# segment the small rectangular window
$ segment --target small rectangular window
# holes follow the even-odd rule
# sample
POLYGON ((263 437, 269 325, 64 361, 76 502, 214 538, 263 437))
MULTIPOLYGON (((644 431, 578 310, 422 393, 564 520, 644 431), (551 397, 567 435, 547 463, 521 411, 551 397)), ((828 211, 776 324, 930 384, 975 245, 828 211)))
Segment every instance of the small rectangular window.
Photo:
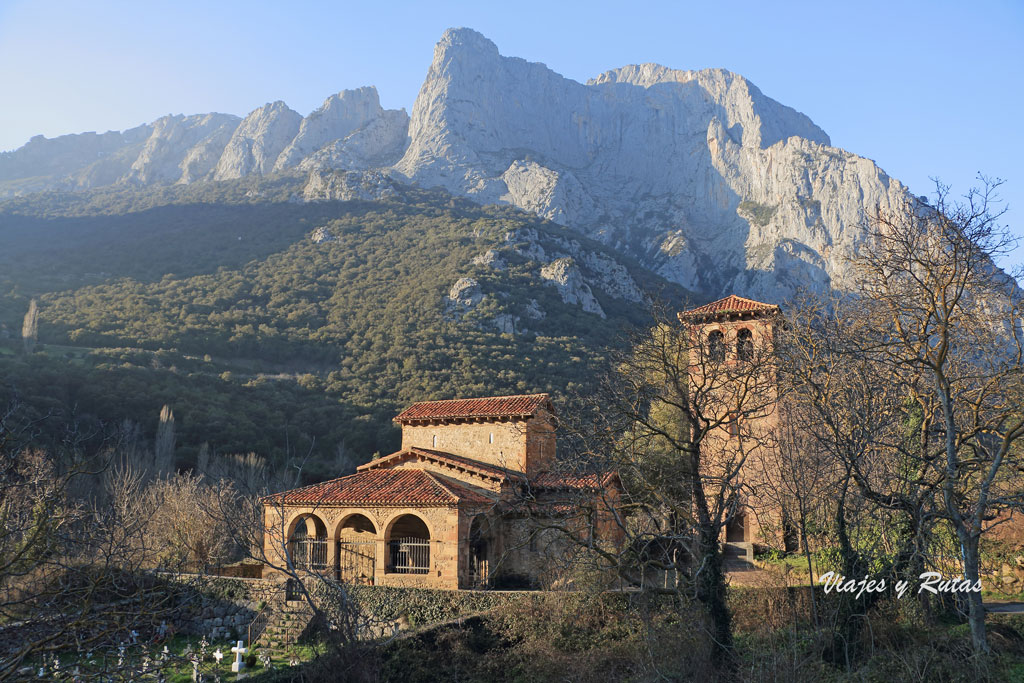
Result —
POLYGON ((489 443, 493 444, 494 440, 494 436, 493 432, 489 434, 489 443))
POLYGON ((437 446, 437 436, 435 433, 432 438, 432 447, 436 448, 437 446))

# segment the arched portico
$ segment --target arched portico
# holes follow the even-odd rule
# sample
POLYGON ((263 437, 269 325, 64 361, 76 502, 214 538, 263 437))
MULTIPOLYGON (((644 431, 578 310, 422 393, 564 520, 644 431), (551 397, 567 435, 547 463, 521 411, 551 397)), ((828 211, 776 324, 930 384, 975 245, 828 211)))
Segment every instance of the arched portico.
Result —
POLYGON ((336 577, 339 581, 369 585, 374 584, 378 554, 377 550, 379 537, 376 528, 369 515, 363 512, 353 512, 344 516, 338 524, 335 535, 334 569, 336 577))
POLYGON ((386 526, 385 539, 387 550, 387 561, 386 572, 400 574, 426 574, 430 571, 432 534, 427 522, 420 516, 412 512, 404 512, 393 517, 386 526))
POLYGON ((296 516, 288 525, 289 532, 287 548, 290 560, 295 568, 313 571, 322 571, 328 567, 328 536, 327 527, 323 520, 315 514, 309 513, 304 513, 296 516))

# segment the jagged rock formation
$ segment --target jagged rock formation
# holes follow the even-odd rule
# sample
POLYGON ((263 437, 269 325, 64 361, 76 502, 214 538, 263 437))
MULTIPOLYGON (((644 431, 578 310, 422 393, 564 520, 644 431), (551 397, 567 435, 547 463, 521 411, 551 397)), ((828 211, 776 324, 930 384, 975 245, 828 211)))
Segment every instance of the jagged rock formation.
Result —
POLYGON ((262 175, 271 171, 285 147, 295 138, 302 123, 301 115, 287 107, 284 102, 279 101, 262 106, 250 113, 234 131, 220 158, 213 177, 214 181, 243 177, 253 173, 262 175))
POLYGON ((451 313, 457 318, 473 308, 483 300, 484 296, 476 279, 467 277, 461 277, 450 288, 446 303, 446 312, 451 313))
POLYGON ((325 227, 322 226, 317 228, 310 234, 310 238, 314 243, 319 244, 327 243, 336 241, 337 238, 325 227))
POLYGON ((411 115, 409 148, 395 168, 407 178, 485 202, 507 202, 583 231, 636 257, 661 274, 689 288, 715 293, 730 290, 772 299, 783 298, 799 286, 824 287, 849 285, 846 260, 863 240, 865 215, 877 205, 887 206, 905 188, 885 175, 873 162, 829 146, 829 137, 805 116, 768 98, 744 78, 722 70, 678 71, 651 64, 629 66, 606 73, 584 85, 559 76, 542 65, 500 55, 495 45, 471 29, 454 29, 443 35, 411 115))
POLYGON ((136 159, 132 163, 128 173, 118 181, 126 184, 139 185, 184 182, 190 182, 205 177, 216 165, 220 150, 224 149, 239 118, 222 114, 208 114, 192 116, 167 116, 157 120, 153 125, 153 130, 136 159))
POLYGON ((74 190, 111 185, 137 186, 231 179, 280 171, 333 169, 362 170, 387 166, 402 157, 407 141, 408 116, 404 110, 383 110, 375 88, 367 87, 335 94, 305 119, 279 101, 259 107, 244 118, 218 113, 192 116, 166 116, 150 124, 119 133, 69 135, 49 140, 38 135, 20 149, 0 154, 0 198, 48 189, 74 190))
POLYGON ((304 160, 321 151, 315 168, 366 168, 379 157, 385 158, 396 153, 400 154, 405 140, 408 117, 404 111, 386 111, 381 108, 376 88, 365 87, 354 90, 345 90, 328 98, 323 105, 302 121, 299 131, 277 160, 274 168, 279 171, 300 165, 304 160), (332 159, 338 159, 339 166, 328 165, 332 159))
POLYGON ((585 282, 574 260, 570 257, 557 259, 541 268, 539 277, 557 287, 564 303, 573 304, 579 304, 585 312, 596 314, 603 318, 607 317, 589 287, 585 282))

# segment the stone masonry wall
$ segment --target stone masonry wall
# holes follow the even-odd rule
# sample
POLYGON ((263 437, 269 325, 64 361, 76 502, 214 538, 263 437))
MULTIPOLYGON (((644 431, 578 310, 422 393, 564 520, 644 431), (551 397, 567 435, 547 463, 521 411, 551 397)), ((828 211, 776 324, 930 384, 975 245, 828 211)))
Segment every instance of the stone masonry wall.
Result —
POLYGON ((550 417, 542 411, 537 416, 528 420, 494 420, 482 422, 460 422, 440 424, 428 424, 402 425, 402 449, 421 448, 447 452, 516 471, 532 473, 550 465, 555 455, 555 436, 550 417))

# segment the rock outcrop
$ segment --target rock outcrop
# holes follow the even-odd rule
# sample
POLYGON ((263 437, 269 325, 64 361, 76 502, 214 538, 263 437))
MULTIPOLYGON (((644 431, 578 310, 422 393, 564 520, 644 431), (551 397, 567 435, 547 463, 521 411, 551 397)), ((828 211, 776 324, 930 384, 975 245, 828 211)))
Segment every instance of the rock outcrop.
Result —
POLYGON ((216 181, 243 177, 251 174, 264 175, 272 170, 283 150, 295 139, 302 121, 302 116, 289 108, 281 100, 258 108, 249 114, 234 131, 219 160, 213 177, 216 181))
POLYGON ((276 161, 274 168, 279 171, 299 166, 305 159, 323 150, 317 168, 365 168, 379 157, 400 154, 404 145, 408 118, 404 111, 385 112, 380 105, 376 87, 365 87, 354 90, 345 90, 328 98, 323 105, 303 120, 298 132, 276 161), (331 165, 331 159, 337 159, 338 166, 331 165))
POLYGON ((302 198, 306 201, 344 201, 359 200, 372 201, 390 198, 396 194, 394 181, 388 176, 376 171, 355 172, 315 170, 310 172, 303 190, 302 198))
POLYGON ((540 271, 540 277, 557 288, 565 304, 580 305, 585 312, 596 314, 603 318, 607 317, 589 286, 585 282, 574 260, 570 256, 556 260, 542 267, 540 271))
POLYGON ((469 29, 452 29, 443 35, 411 115, 409 148, 394 169, 424 186, 438 186, 481 202, 507 202, 585 232, 607 244, 625 251, 672 281, 712 294, 730 291, 773 299, 786 297, 796 287, 850 286, 847 259, 863 239, 865 218, 876 205, 886 206, 905 189, 868 160, 832 147, 827 135, 804 115, 769 98, 742 77, 723 70, 679 71, 653 64, 633 65, 607 72, 585 84, 566 79, 540 64, 500 55, 492 41, 469 29))

